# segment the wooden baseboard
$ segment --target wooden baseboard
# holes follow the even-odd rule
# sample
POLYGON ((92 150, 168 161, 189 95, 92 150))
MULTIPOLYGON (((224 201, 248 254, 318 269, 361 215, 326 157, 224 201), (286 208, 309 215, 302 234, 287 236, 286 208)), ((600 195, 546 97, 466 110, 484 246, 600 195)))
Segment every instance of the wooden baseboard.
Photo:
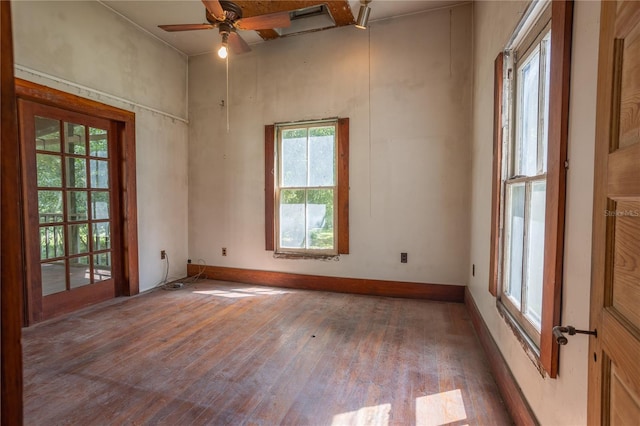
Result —
POLYGON ((540 425, 524 396, 510 369, 493 338, 473 299, 468 287, 465 287, 465 295, 464 302, 468 311, 476 333, 488 359, 493 375, 506 406, 516 425, 540 425))
POLYGON ((297 274, 223 267, 188 264, 187 271, 189 276, 194 276, 202 271, 202 275, 210 279, 278 287, 313 290, 392 297, 409 298, 462 303, 464 302, 464 286, 375 280, 370 279, 348 278, 297 274))

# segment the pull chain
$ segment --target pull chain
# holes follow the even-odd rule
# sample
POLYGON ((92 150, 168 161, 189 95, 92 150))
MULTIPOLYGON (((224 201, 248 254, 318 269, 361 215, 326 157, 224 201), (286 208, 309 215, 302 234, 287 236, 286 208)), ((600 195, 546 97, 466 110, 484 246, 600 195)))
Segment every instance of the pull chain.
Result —
POLYGON ((226 60, 226 129, 228 134, 230 130, 229 111, 229 107, 230 103, 229 98, 229 56, 231 55, 227 55, 226 60))

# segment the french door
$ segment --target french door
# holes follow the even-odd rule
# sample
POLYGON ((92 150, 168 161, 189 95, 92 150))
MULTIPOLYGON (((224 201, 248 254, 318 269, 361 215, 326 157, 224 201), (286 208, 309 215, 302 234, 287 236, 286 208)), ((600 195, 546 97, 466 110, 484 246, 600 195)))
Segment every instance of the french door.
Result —
POLYGON ((21 99, 19 103, 25 215, 25 254, 27 266, 27 321, 36 322, 117 296, 119 292, 118 284, 122 277, 122 239, 120 213, 120 190, 117 133, 117 124, 107 119, 70 111, 21 99))

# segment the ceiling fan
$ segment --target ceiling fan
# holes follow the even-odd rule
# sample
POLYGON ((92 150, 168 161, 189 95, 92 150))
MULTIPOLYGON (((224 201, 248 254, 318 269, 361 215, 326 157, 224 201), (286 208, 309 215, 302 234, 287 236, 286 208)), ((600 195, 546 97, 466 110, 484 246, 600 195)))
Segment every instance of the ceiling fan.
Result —
POLYGON ((206 17, 207 23, 197 24, 187 24, 159 25, 158 27, 169 32, 187 31, 218 28, 219 32, 222 37, 222 45, 217 54, 222 58, 226 58, 229 46, 234 53, 239 54, 248 52, 251 50, 248 44, 237 34, 236 30, 258 30, 289 27, 291 23, 288 12, 279 12, 244 18, 242 17, 243 13, 241 8, 231 1, 207 0, 202 0, 206 10, 206 17))

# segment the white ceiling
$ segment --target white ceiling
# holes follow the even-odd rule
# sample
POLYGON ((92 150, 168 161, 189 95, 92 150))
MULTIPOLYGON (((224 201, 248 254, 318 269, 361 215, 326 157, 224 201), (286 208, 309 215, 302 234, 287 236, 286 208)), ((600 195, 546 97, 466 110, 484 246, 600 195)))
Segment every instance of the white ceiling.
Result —
MULTIPOLYGON (((100 3, 189 56, 211 51, 216 48, 219 41, 217 30, 205 30, 170 33, 159 29, 156 25, 167 24, 205 23, 205 8, 200 0, 97 0, 100 3)), ((377 20, 465 3, 470 0, 373 0, 370 4, 371 10, 369 22, 377 20)), ((239 31, 239 33, 249 44, 258 43, 263 41, 255 31, 239 31)), ((355 18, 357 16, 360 4, 359 0, 348 0, 355 18)))

